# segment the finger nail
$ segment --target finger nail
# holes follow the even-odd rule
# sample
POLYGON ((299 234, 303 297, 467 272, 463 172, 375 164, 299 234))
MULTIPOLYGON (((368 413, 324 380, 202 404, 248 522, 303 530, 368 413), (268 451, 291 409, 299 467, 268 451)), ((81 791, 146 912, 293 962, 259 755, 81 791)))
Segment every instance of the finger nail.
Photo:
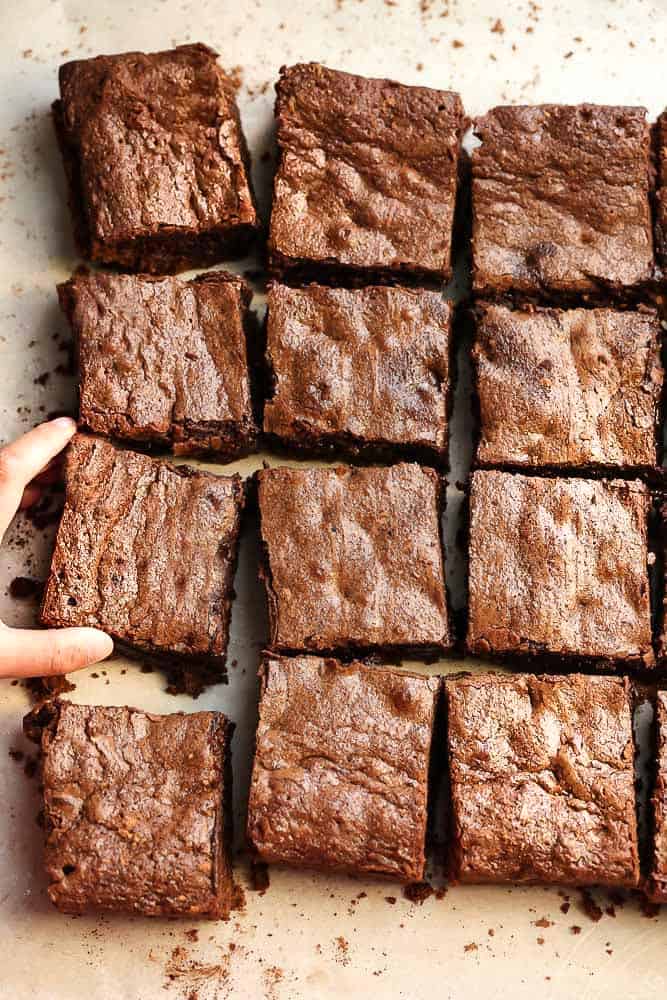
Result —
POLYGON ((59 417, 50 422, 55 427, 67 431, 73 434, 76 430, 77 424, 71 417, 59 417))

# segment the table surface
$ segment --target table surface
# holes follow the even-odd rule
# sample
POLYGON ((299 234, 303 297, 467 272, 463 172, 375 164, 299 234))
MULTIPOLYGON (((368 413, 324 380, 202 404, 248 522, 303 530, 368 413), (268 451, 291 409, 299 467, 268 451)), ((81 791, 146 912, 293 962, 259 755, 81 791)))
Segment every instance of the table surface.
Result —
MULTIPOLYGON (((255 180, 263 211, 267 210, 270 166, 259 159, 272 145, 273 84, 281 64, 314 59, 338 68, 460 91, 470 115, 500 103, 591 102, 645 105, 653 118, 664 109, 667 5, 597 1, 557 4, 375 0, 228 2, 97 3, 92 0, 13 0, 1 13, 0 208, 0 440, 10 440, 52 411, 73 408, 75 381, 62 372, 66 331, 53 287, 76 267, 61 167, 49 117, 58 64, 69 59, 139 48, 150 51, 189 41, 204 41, 220 51, 224 67, 242 67, 239 103, 255 166, 255 180)), ((463 997, 480 990, 484 996, 645 998, 664 993, 667 919, 643 913, 636 897, 614 905, 602 891, 595 896, 605 912, 597 923, 585 914, 580 893, 541 888, 460 887, 413 904, 393 884, 272 869, 266 893, 252 892, 243 854, 238 859, 238 877, 245 887, 246 905, 227 924, 61 916, 48 904, 40 865, 41 833, 37 825, 38 790, 9 751, 33 752, 20 735, 21 718, 30 703, 23 686, 2 682, 0 704, 0 998, 151 1000, 158 997, 203 1000, 226 997, 325 998, 360 989, 375 998, 463 997)), ((166 694, 163 676, 119 659, 77 675, 74 701, 132 705, 158 712, 212 708, 224 710, 237 724, 234 748, 237 817, 243 816, 256 714, 256 665, 265 633, 264 599, 256 577, 257 538, 244 537, 232 625, 230 684, 212 688, 196 701, 166 694)), ((10 599, 7 585, 17 574, 45 578, 54 533, 17 519, 0 550, 0 616, 12 624, 31 624, 36 616, 35 603, 10 599)), ((469 461, 468 387, 465 364, 453 422, 453 482, 465 472, 469 461)), ((461 568, 453 539, 462 496, 453 485, 448 491, 447 548, 449 578, 460 580, 461 568)), ((263 455, 227 467, 251 473, 263 455)), ((449 661, 427 669, 443 671, 461 667, 449 661)))

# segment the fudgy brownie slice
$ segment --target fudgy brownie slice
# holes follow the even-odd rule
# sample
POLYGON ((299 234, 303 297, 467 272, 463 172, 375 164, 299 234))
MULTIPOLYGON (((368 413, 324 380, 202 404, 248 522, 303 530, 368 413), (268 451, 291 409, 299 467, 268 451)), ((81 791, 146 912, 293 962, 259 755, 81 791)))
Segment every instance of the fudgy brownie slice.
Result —
POLYGON ((627 679, 603 676, 549 676, 480 674, 445 681, 451 806, 450 853, 451 876, 455 881, 476 883, 533 882, 580 886, 595 884, 634 887, 640 880, 635 809, 632 720, 627 679))
POLYGON ((156 715, 130 708, 77 705, 55 700, 33 710, 24 720, 25 732, 40 745, 46 839, 45 862, 50 900, 61 912, 128 911, 148 916, 228 917, 232 899, 231 838, 231 739, 233 726, 220 712, 156 715))
POLYGON ((171 445, 176 453, 213 452, 228 460, 250 452, 256 441, 246 340, 249 324, 250 289, 241 278, 222 272, 212 272, 185 283, 177 278, 103 274, 78 275, 58 287, 61 305, 70 322, 77 347, 79 367, 79 424, 95 432, 131 441, 171 445))
POLYGON ((421 676, 396 669, 310 657, 287 658, 265 655, 260 675, 262 690, 248 812, 248 838, 257 855, 265 861, 361 874, 376 874, 405 881, 420 880, 424 877, 429 763, 435 709, 440 683, 438 678, 421 676))
POLYGON ((464 115, 458 94, 402 85, 388 80, 364 78, 311 63, 282 68, 276 92, 277 139, 281 158, 275 180, 269 242, 271 265, 279 273, 296 268, 350 273, 362 278, 370 274, 411 275, 446 280, 451 276, 451 248, 464 115))
POLYGON ((271 647, 283 651, 341 652, 422 650, 428 652, 445 650, 453 644, 448 618, 440 519, 442 482, 434 470, 411 464, 400 464, 389 467, 273 468, 257 473, 261 531, 265 554, 263 573, 268 597, 271 647))
POLYGON ((589 661, 592 666, 654 666, 649 599, 647 524, 651 498, 647 487, 639 481, 538 478, 493 471, 473 473, 470 495, 469 603, 467 647, 474 654, 530 655, 560 662, 589 661))
POLYGON ((217 54, 202 44, 191 44, 152 54, 134 52, 74 61, 61 66, 59 75, 61 99, 54 104, 54 119, 70 188, 70 203, 79 251, 87 259, 128 269, 160 274, 211 264, 231 256, 242 255, 259 224, 250 183, 249 161, 231 80, 217 64, 217 54))
POLYGON ((656 696, 655 711, 655 739, 654 783, 651 801, 652 815, 652 849, 650 873, 644 890, 650 899, 658 903, 667 903, 667 897, 667 692, 659 691, 656 696))
POLYGON ((529 467, 537 469, 650 472, 657 466, 661 449, 659 418, 663 374, 660 356, 661 328, 656 313, 594 309, 512 311, 500 305, 487 304, 480 307, 473 351, 481 427, 476 460, 479 466, 529 467))
POLYGON ((77 435, 68 449, 66 468, 66 500, 41 610, 42 624, 58 627, 80 625, 99 627, 123 642, 149 652, 213 658, 222 672, 228 640, 233 580, 245 486, 239 477, 223 477, 157 460, 135 452, 121 450, 99 438, 77 435))
POLYGON ((438 292, 394 287, 370 287, 353 290, 312 285, 298 290, 273 283, 268 292, 267 357, 271 386, 264 412, 264 431, 285 446, 310 452, 332 452, 377 458, 416 455, 442 464, 446 462, 450 393, 450 339, 451 305, 438 292))
POLYGON ((473 291, 490 298, 512 292, 528 298, 573 299, 582 296, 601 299, 635 297, 653 276, 653 243, 649 194, 651 162, 650 133, 644 108, 585 105, 577 106, 556 105, 497 107, 475 122, 475 131, 482 144, 472 154, 473 291))
POLYGON ((657 169, 655 199, 656 224, 655 231, 656 255, 659 263, 663 270, 667 268, 667 110, 659 118, 655 126, 656 165, 657 169))

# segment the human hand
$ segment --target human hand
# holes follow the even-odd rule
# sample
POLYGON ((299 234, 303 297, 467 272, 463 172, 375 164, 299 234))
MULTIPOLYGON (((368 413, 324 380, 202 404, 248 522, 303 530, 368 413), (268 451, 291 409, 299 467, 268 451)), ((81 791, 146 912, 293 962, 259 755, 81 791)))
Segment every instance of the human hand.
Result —
MULTIPOLYGON (((0 620, 0 677, 45 676, 68 673, 104 659, 113 652, 113 642, 106 633, 93 628, 79 627, 51 630, 10 628, 0 620)), ((43 423, 0 451, 0 538, 4 535, 18 509, 29 507, 38 500, 41 492, 39 483, 53 477, 52 461, 65 447, 77 429, 75 422, 65 417, 43 423)))

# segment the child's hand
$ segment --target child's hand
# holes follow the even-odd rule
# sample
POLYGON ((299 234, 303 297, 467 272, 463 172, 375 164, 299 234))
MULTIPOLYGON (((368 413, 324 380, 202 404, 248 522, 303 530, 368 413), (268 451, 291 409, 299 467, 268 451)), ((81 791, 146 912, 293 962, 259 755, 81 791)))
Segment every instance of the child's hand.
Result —
MULTIPOLYGON (((67 673, 99 661, 110 655, 113 649, 113 642, 107 634, 92 628, 70 628, 54 630, 32 630, 10 628, 0 621, 0 677, 43 676, 67 673)), ((68 418, 59 418, 38 426, 13 443, 0 450, 0 539, 4 534, 18 508, 30 507, 40 497, 39 483, 49 479, 49 464, 65 447, 77 429, 74 421, 68 418)))

